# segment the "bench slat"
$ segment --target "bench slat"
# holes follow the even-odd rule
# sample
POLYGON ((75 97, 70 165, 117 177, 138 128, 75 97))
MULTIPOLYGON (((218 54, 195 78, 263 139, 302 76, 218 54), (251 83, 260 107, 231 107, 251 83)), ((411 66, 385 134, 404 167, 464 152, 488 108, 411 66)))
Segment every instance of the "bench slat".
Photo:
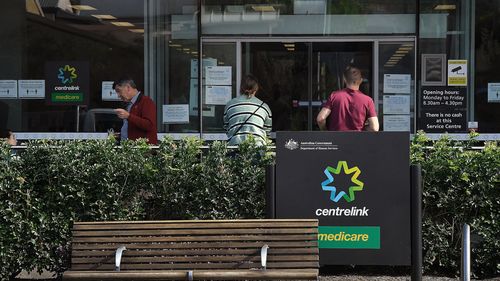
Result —
MULTIPOLYGON (((159 257, 122 257, 122 264, 145 263, 189 262, 197 263, 200 262, 253 262, 260 263, 260 256, 236 255, 232 256, 181 256, 159 257)), ((268 256, 267 258, 268 262, 293 261, 317 261, 316 257, 312 255, 279 255, 275 256, 268 256)), ((94 264, 98 263, 105 264, 115 264, 114 256, 108 256, 106 257, 78 258, 71 259, 73 264, 94 264)))
MULTIPOLYGON (((269 279, 292 280, 316 280, 318 275, 318 269, 301 269, 299 270, 291 269, 285 270, 271 270, 261 271, 235 270, 230 272, 217 270, 203 271, 205 270, 197 270, 193 271, 193 279, 198 280, 212 279, 221 280, 250 279, 269 279)), ((185 279, 186 275, 186 271, 173 271, 142 271, 120 272, 102 272, 74 271, 64 273, 64 280, 139 280, 143 279, 156 280, 174 280, 185 279)))
POLYGON ((311 234, 304 235, 249 235, 209 236, 192 236, 168 237, 162 236, 140 237, 76 237, 72 240, 76 243, 89 242, 128 242, 195 242, 212 241, 290 241, 317 240, 317 235, 311 234))
POLYGON ((156 230, 152 229, 148 230, 129 230, 125 231, 121 230, 110 231, 106 230, 100 231, 73 231, 73 237, 99 237, 132 236, 155 236, 159 235, 163 236, 176 235, 217 235, 254 234, 268 235, 277 234, 305 234, 307 233, 314 234, 318 233, 317 229, 309 228, 281 228, 247 229, 222 228, 218 229, 184 229, 162 230, 156 230))
MULTIPOLYGON (((236 269, 241 269, 260 268, 260 263, 224 263, 219 263, 162 263, 156 263, 148 264, 150 263, 121 264, 121 270, 123 271, 141 269, 156 270, 185 269, 187 270, 192 269, 227 269, 231 270, 236 269)), ((271 262, 267 264, 267 268, 272 269, 297 268, 318 268, 318 262, 271 262)), ((72 270, 114 270, 115 266, 114 264, 101 264, 97 265, 93 264, 72 264, 72 270)))
MULTIPOLYGON (((127 245, 127 251, 123 252, 123 256, 164 256, 187 255, 241 255, 260 254, 260 248, 248 249, 218 249, 196 250, 132 250, 127 245)), ((287 254, 318 254, 318 248, 287 248, 283 249, 270 247, 268 250, 268 255, 287 254)), ((116 253, 114 250, 96 251, 77 251, 73 250, 72 257, 89 257, 108 256, 112 256, 116 253)))
POLYGON ((243 222, 236 222, 232 221, 226 222, 204 223, 198 223, 191 221, 184 223, 179 223, 179 221, 173 221, 170 223, 160 222, 156 223, 146 222, 136 222, 132 223, 126 222, 111 222, 113 223, 104 222, 96 224, 83 223, 75 222, 73 229, 76 230, 108 230, 141 229, 195 229, 218 228, 274 228, 278 227, 295 228, 307 228, 316 226, 315 222, 310 220, 298 221, 277 221, 270 224, 269 221, 265 221, 257 220, 259 221, 243 222))
MULTIPOLYGON (((107 249, 116 250, 119 246, 124 245, 129 249, 196 249, 211 248, 209 249, 218 248, 259 248, 263 246, 263 242, 253 242, 249 241, 247 242, 209 242, 211 243, 203 242, 181 243, 158 243, 152 244, 140 243, 104 243, 100 244, 86 243, 72 243, 72 250, 107 249)), ((270 248, 301 248, 318 247, 317 239, 313 241, 289 241, 285 242, 275 241, 266 241, 270 248)))

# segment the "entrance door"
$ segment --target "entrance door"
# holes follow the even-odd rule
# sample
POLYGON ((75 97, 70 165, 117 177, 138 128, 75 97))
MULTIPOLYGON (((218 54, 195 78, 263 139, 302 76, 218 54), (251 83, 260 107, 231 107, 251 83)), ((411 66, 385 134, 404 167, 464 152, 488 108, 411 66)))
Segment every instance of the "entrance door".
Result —
POLYGON ((268 103, 273 113, 273 131, 294 130, 319 130, 316 121, 316 116, 321 108, 323 102, 327 100, 331 92, 343 88, 343 71, 349 65, 354 65, 361 69, 364 76, 362 91, 373 98, 372 82, 373 70, 373 55, 372 42, 351 42, 347 43, 319 42, 245 42, 242 47, 242 63, 243 73, 251 73, 258 77, 262 88, 259 94, 260 98, 268 103))

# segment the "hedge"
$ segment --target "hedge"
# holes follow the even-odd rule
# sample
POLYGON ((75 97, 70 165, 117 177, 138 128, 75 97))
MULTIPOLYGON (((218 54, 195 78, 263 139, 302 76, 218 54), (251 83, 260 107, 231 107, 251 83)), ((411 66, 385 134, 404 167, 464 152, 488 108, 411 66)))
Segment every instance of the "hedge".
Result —
MULTIPOLYGON (((111 220, 263 218, 265 206, 264 191, 265 166, 274 162, 274 157, 267 146, 259 147, 252 141, 242 144, 237 151, 229 150, 224 142, 213 142, 206 149, 202 140, 193 137, 178 141, 166 138, 155 151, 144 142, 126 142, 120 147, 115 147, 113 139, 102 141, 32 141, 18 156, 12 157, 10 147, 0 145, 0 262, 0 278, 5 281, 23 269, 30 271, 34 269, 61 272, 68 268, 69 258, 70 227, 74 221, 111 220)), ((499 178, 500 154, 497 143, 487 144, 484 150, 470 150, 473 142, 457 143, 446 138, 433 143, 422 134, 417 134, 412 144, 411 162, 422 164, 424 176, 424 219, 423 223, 425 272, 452 275, 459 274, 461 227, 464 222, 470 223, 476 242, 473 248, 473 271, 478 277, 500 276, 499 248, 500 226, 500 209, 499 178)))

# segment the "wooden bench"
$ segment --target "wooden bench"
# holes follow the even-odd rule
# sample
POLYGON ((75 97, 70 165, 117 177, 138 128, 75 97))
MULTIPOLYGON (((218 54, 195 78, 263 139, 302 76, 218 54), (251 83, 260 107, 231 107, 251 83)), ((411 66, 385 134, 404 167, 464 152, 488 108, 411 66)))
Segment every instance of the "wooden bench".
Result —
POLYGON ((267 220, 235 220, 149 221, 85 222, 75 223, 73 227, 72 254, 71 269, 63 274, 63 280, 118 280, 201 280, 278 279, 283 280, 288 279, 317 280, 319 267, 317 238, 318 228, 318 220, 265 219, 267 220))

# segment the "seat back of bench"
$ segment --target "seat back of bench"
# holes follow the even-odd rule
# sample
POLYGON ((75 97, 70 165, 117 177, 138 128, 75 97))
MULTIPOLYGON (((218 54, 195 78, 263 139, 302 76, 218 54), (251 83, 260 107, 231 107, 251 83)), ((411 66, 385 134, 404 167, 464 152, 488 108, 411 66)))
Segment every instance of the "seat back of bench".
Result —
POLYGON ((319 264, 318 257, 317 231, 318 220, 275 220, 240 220, 150 221, 128 222, 79 222, 74 224, 73 230, 71 270, 86 271, 115 271, 115 250, 121 246, 125 246, 120 267, 120 271, 141 270, 226 270, 261 269, 261 248, 268 244, 267 269, 318 269, 319 264))

